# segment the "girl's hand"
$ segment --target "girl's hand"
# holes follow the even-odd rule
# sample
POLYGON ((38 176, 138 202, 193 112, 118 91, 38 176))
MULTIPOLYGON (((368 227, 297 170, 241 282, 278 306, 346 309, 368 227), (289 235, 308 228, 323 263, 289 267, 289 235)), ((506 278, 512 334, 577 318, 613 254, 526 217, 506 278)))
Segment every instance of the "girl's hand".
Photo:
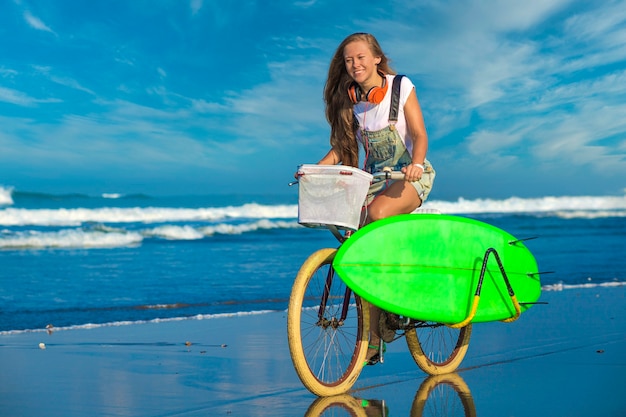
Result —
POLYGON ((424 166, 421 164, 412 164, 402 168, 401 170, 405 175, 405 180, 409 182, 413 182, 420 179, 424 171, 424 166))

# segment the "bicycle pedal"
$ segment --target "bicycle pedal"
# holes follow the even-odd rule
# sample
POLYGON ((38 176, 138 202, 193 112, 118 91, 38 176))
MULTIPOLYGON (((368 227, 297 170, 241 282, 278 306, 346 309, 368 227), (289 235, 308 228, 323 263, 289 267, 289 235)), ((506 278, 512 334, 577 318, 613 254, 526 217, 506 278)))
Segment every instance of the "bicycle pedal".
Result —
POLYGON ((399 319, 400 325, 403 327, 407 327, 411 325, 412 321, 412 319, 408 317, 406 317, 400 316, 399 319))
POLYGON ((414 328, 415 326, 416 321, 410 317, 406 317, 400 316, 398 322, 399 328, 402 330, 406 331, 414 328))

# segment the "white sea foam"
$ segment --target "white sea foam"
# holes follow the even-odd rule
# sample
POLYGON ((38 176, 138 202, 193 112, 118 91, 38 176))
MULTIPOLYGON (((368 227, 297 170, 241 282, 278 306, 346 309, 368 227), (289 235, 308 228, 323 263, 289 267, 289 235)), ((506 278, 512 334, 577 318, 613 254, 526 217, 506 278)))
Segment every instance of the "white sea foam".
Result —
POLYGON ((610 210, 584 211, 582 210, 576 210, 572 211, 558 211, 554 212, 554 216, 566 219, 582 218, 591 219, 599 218, 616 217, 626 217, 626 211, 610 210))
POLYGON ((92 225, 87 229, 65 229, 54 231, 12 231, 8 229, 0 230, 0 249, 33 249, 56 248, 103 248, 124 247, 138 245, 145 239, 154 238, 172 240, 197 240, 216 235, 237 235, 261 230, 302 228, 296 221, 272 221, 264 219, 250 223, 234 224, 218 224, 206 227, 193 227, 189 225, 166 225, 135 231, 129 231, 119 227, 111 227, 99 224, 92 225))
POLYGON ((252 223, 234 225, 230 224, 222 224, 204 227, 200 229, 204 234, 208 236, 216 234, 240 234, 248 232, 253 232, 259 230, 282 229, 296 228, 303 227, 296 222, 260 220, 252 223))
POLYGON ((443 213, 450 214, 465 213, 469 214, 490 213, 541 213, 554 215, 560 217, 572 218, 577 217, 599 217, 626 216, 626 195, 624 196, 572 196, 529 198, 523 198, 513 197, 501 200, 485 199, 468 200, 461 198, 452 202, 432 200, 424 204, 424 208, 435 208, 443 213))
POLYGON ((603 287, 617 287, 626 286, 626 282, 616 281, 611 282, 593 283, 569 284, 559 283, 546 285, 542 286, 542 291, 561 291, 573 289, 589 289, 603 287))
POLYGON ((298 228, 303 227, 295 221, 272 221, 265 219, 253 222, 237 224, 222 223, 210 226, 196 228, 186 225, 187 226, 166 225, 142 231, 142 235, 148 237, 158 237, 173 240, 195 240, 214 235, 237 235, 260 230, 283 229, 298 228))
POLYGON ((0 186, 0 206, 4 206, 11 205, 14 203, 12 197, 12 190, 14 190, 10 187, 6 187, 0 186))
POLYGON ((148 320, 126 321, 121 321, 97 324, 89 323, 78 325, 55 327, 40 329, 32 329, 16 330, 0 331, 0 336, 30 333, 47 333, 60 331, 79 330, 85 330, 109 327, 116 327, 143 324, 175 322, 190 320, 205 320, 234 317, 240 317, 273 313, 278 310, 259 310, 255 311, 248 311, 229 313, 205 314, 201 314, 185 317, 159 318, 148 320))
POLYGON ((165 225, 152 229, 141 232, 145 236, 158 237, 170 240, 196 240, 204 238, 204 235, 196 229, 190 226, 165 225))
POLYGON ((33 209, 7 208, 0 211, 0 225, 9 226, 23 226, 27 225, 46 226, 76 226, 87 222, 106 223, 158 223, 192 221, 215 221, 229 218, 233 219, 248 218, 254 219, 265 218, 269 219, 284 218, 295 218, 297 214, 297 205, 262 205, 253 203, 240 206, 234 206, 211 208, 166 208, 154 207, 114 208, 116 207, 91 209, 85 208, 63 209, 33 209))
POLYGON ((66 229, 52 232, 31 231, 10 233, 4 232, 0 239, 0 249, 31 249, 54 248, 108 248, 137 245, 143 240, 141 234, 133 232, 106 232, 95 230, 66 229))

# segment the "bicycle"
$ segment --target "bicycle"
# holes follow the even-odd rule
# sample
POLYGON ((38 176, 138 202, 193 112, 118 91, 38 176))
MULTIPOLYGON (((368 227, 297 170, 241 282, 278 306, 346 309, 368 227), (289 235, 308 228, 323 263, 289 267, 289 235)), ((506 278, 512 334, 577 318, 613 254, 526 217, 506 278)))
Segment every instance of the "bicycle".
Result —
MULTIPOLYGON (((304 386, 314 394, 323 397, 345 394, 353 386, 363 369, 369 342, 369 304, 354 293, 334 272, 332 264, 337 248, 324 248, 316 251, 303 263, 295 279, 290 296, 287 318, 287 328, 290 353, 295 370, 304 386)), ((394 340, 404 336, 412 357, 420 369, 430 375, 437 375, 452 372, 459 366, 467 351, 472 327, 471 323, 459 328, 453 328, 441 323, 430 322, 392 315, 394 323, 386 323, 395 334, 394 340)), ((329 229, 341 244, 360 226, 359 221, 346 224, 345 220, 323 219, 314 221, 314 226, 329 229)), ((404 179, 404 173, 386 171, 369 176, 372 184, 381 181, 404 179)), ((348 167, 327 166, 341 174, 353 175, 363 171, 348 167)), ((350 195, 348 201, 364 201, 366 196, 350 195)), ((384 362, 384 351, 381 340, 380 353, 384 362)), ((358 204, 358 218, 363 204, 358 204)), ((337 190, 329 190, 330 195, 337 190)))

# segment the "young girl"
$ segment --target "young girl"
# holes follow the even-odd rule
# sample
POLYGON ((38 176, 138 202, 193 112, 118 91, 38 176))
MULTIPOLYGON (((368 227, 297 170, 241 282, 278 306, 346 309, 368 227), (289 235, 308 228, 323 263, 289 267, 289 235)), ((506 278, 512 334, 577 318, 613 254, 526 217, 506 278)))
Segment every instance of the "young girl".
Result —
MULTIPOLYGON (((393 106, 392 94, 395 72, 388 66, 388 60, 374 36, 364 33, 355 33, 344 39, 337 49, 331 61, 324 93, 326 116, 331 128, 330 142, 331 149, 318 164, 341 164, 358 167, 359 152, 358 143, 362 144, 365 156, 363 169, 372 173, 380 171, 385 167, 401 171, 406 175, 404 180, 379 183, 370 188, 365 223, 400 214, 411 213, 425 201, 431 189, 436 172, 426 158, 428 140, 421 110, 412 82, 406 77, 399 77, 399 93, 393 106)), ((370 313, 370 344, 367 356, 367 364, 372 365, 380 360, 379 309, 372 306, 370 313)))

